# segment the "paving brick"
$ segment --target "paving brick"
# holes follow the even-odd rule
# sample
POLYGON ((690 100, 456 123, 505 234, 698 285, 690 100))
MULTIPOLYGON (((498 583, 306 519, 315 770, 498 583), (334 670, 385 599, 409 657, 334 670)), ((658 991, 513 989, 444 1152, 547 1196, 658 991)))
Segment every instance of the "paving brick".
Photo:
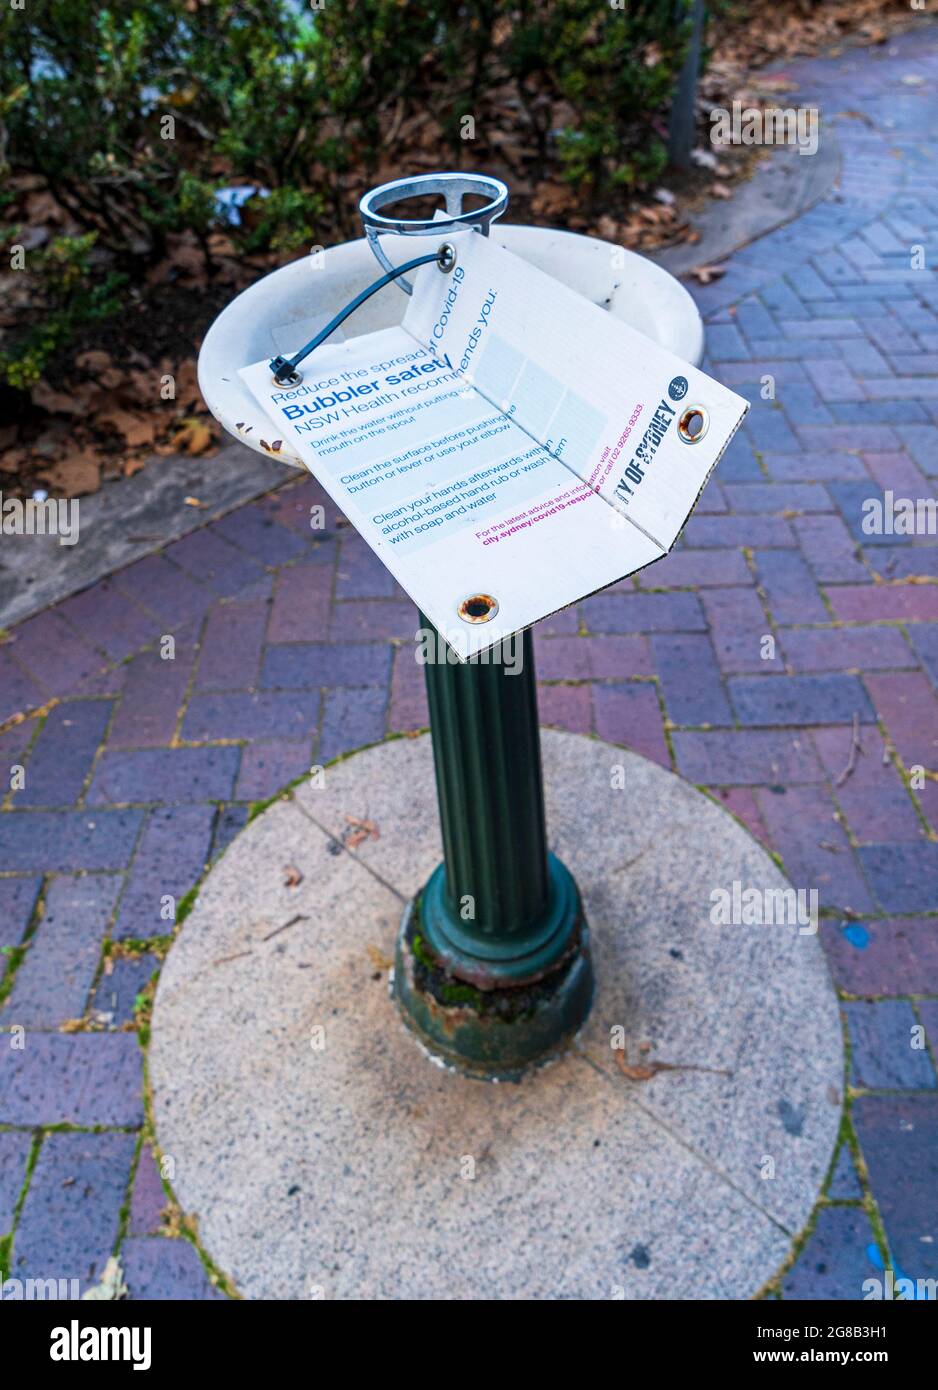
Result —
POLYGON ((818 593, 816 579, 802 557, 796 551, 760 550, 753 555, 758 583, 764 592, 770 613, 777 623, 807 623, 828 621, 828 612, 818 593))
POLYGON ((129 1300, 209 1300, 224 1299, 224 1295, 212 1284, 193 1244, 184 1238, 148 1237, 131 1237, 121 1246, 121 1258, 129 1300))
POLYGON ((56 609, 48 609, 16 627, 15 650, 17 662, 51 695, 62 695, 71 692, 101 672, 106 664, 100 653, 78 637, 56 609))
POLYGON ((866 478, 867 471, 860 457, 835 450, 812 451, 801 450, 797 453, 777 453, 769 450, 762 456, 770 479, 776 482, 827 482, 834 479, 866 478))
POLYGON ((15 663, 9 650, 0 649, 0 723, 17 714, 41 707, 49 697, 45 689, 15 663))
POLYGON ((238 800, 257 801, 273 796, 289 783, 310 770, 312 764, 311 741, 308 737, 302 740, 278 740, 248 744, 243 750, 241 763, 235 795, 238 800))
POLYGON ((12 1229, 16 1204, 25 1182, 27 1163, 31 1149, 33 1136, 28 1133, 9 1131, 0 1133, 0 1235, 9 1233, 12 1229))
POLYGON ((878 670, 892 670, 915 665, 915 655, 900 632, 895 629, 872 626, 841 628, 824 627, 804 628, 780 628, 778 635, 786 663, 796 671, 843 671, 855 669, 878 670))
POLYGON ((883 740, 878 728, 868 726, 859 728, 859 748, 850 775, 837 785, 849 764, 853 742, 853 727, 814 730, 813 738, 851 832, 858 842, 915 841, 923 837, 924 829, 901 779, 892 763, 883 761, 883 740))
POLYGON ((718 470, 716 475, 721 483, 732 482, 759 481, 765 478, 751 441, 741 431, 737 431, 729 443, 717 466, 718 470))
MULTIPOLYGON (((595 679, 621 678, 653 674, 648 639, 642 636, 607 635, 582 638, 588 650, 590 674, 595 679)), ((538 644, 535 655, 539 673, 541 644, 538 644)))
POLYGON ((108 737, 109 749, 169 744, 173 737, 195 659, 195 647, 176 644, 173 659, 162 659, 158 650, 141 653, 129 664, 122 694, 108 737))
POLYGON ((736 327, 732 325, 710 324, 707 330, 707 350, 713 358, 727 361, 744 360, 752 356, 748 346, 736 327))
POLYGON ((809 359, 804 362, 804 370, 814 383, 818 393, 823 400, 830 402, 844 402, 861 401, 866 399, 865 391, 847 365, 841 362, 826 360, 818 361, 809 359))
POLYGON ((757 792, 758 803, 774 848, 781 854, 787 874, 797 889, 818 890, 820 909, 830 908, 860 914, 872 909, 873 901, 843 829, 835 818, 835 808, 825 788, 777 785, 757 792))
POLYGON ((226 799, 231 796, 239 765, 240 751, 237 747, 204 747, 106 751, 98 763, 87 797, 87 805, 107 803, 155 803, 172 804, 226 799))
POLYGON ((784 512, 830 512, 832 508, 831 500, 823 486, 818 483, 769 483, 768 482, 728 484, 725 489, 726 496, 732 510, 739 513, 764 513, 780 515, 784 512))
POLYGON ((23 1049, 0 1048, 0 1123, 22 1126, 53 1125, 68 1122, 76 1125, 137 1127, 143 1122, 142 1085, 142 1054, 135 1035, 129 1032, 60 1034, 27 1032, 23 1049))
POLYGON ((385 733, 385 714, 388 696, 384 688, 352 688, 339 691, 329 691, 325 696, 321 731, 317 754, 318 761, 324 764, 339 755, 380 740, 385 733))
POLYGON ((870 341, 862 339, 847 339, 838 344, 840 354, 849 369, 855 374, 861 373, 867 378, 879 375, 889 375, 890 369, 888 362, 870 341))
POLYGON ((16 946, 20 943, 31 918, 42 880, 38 877, 0 878, 0 948, 16 946))
POLYGON ((101 955, 101 948, 116 901, 121 881, 114 875, 90 875, 81 877, 63 876, 52 879, 45 894, 44 911, 14 978, 13 988, 1 1014, 5 1026, 16 1024, 29 1028, 54 1028, 83 1015, 101 955))
POLYGON ((262 513, 304 538, 313 537, 321 544, 333 540, 341 517, 341 511, 314 477, 307 475, 262 497, 256 505, 262 513))
POLYGON ((748 787, 722 787, 709 789, 713 797, 728 811, 740 820, 760 843, 768 845, 769 837, 761 815, 754 791, 748 787))
POLYGON ((600 642, 601 638, 566 637, 562 636, 538 642, 536 653, 536 666, 538 678, 543 681, 574 680, 589 680, 592 676, 589 641, 600 642))
POLYGON ((701 597, 712 641, 720 667, 726 672, 741 671, 765 671, 766 663, 761 656, 763 636, 772 635, 772 629, 755 589, 730 588, 705 591, 701 597))
POLYGON ((159 1169, 153 1150, 149 1144, 144 1144, 141 1150, 133 1182, 127 1232, 132 1236, 154 1235, 161 1229, 163 1212, 168 1204, 168 1198, 163 1187, 159 1169))
POLYGON ((931 1050, 933 1058, 938 1058, 938 999, 918 1000, 916 1007, 919 1018, 925 1030, 926 1040, 931 1050))
POLYGON ((624 682, 614 684, 598 685, 593 688, 595 730, 600 737, 613 743, 620 744, 669 768, 670 758, 664 737, 662 717, 655 686, 648 682, 624 682))
POLYGON ((861 721, 873 721, 873 709, 859 679, 853 675, 828 673, 817 675, 801 675, 731 676, 728 681, 728 688, 739 722, 744 725, 833 724, 851 721, 855 713, 861 721))
POLYGON ((264 600, 242 600, 216 605, 210 612, 202 638, 199 663, 195 681, 196 688, 239 689, 255 686, 260 665, 269 608, 264 600))
POLYGON ((540 687, 538 693, 539 718, 542 725, 563 729, 570 732, 587 733, 591 727, 592 712, 589 686, 550 685, 540 687))
POLYGON ((388 600, 350 600, 334 604, 328 635, 330 641, 346 642, 395 639, 412 640, 419 626, 417 611, 411 603, 388 600))
POLYGON ((831 406, 832 417, 840 424, 853 425, 889 425, 905 423, 912 421, 926 422, 928 417, 924 407, 916 402, 905 399, 899 401, 879 399, 847 404, 837 404, 831 406))
POLYGON ((912 646, 933 686, 938 692, 938 624, 928 626, 919 624, 911 628, 909 634, 912 646))
POLYGON ((213 590, 189 576, 161 554, 153 554, 143 558, 114 575, 113 581, 125 594, 154 615, 163 632, 172 632, 187 624, 200 621, 216 597, 213 590))
POLYGON ((111 701, 67 701, 50 710, 30 754, 25 774, 25 787, 14 795, 13 804, 17 806, 68 806, 77 802, 108 724, 111 712, 111 701))
POLYGON ((8 812, 0 816, 0 863, 8 871, 71 872, 81 870, 112 870, 124 868, 130 860, 140 828, 142 812, 132 809, 112 810, 47 812, 43 811, 8 812))
POLYGON ((120 661, 162 635, 160 626, 154 617, 135 604, 109 580, 102 580, 81 592, 66 599, 56 607, 58 614, 67 620, 79 637, 88 644, 101 650, 113 661, 120 661))
POLYGON ((260 505, 255 503, 235 510, 211 526, 211 531, 245 552, 252 560, 263 565, 278 566, 305 554, 306 545, 293 531, 280 524, 260 505))
POLYGON ((841 1147, 832 1173, 827 1195, 834 1200, 856 1201, 862 1199, 862 1190, 849 1146, 845 1142, 841 1147))
POLYGON ((927 916, 890 919, 865 919, 861 922, 821 922, 822 938, 837 986, 851 994, 867 996, 938 993, 938 921, 927 916))
POLYGON ((127 1190, 135 1143, 132 1136, 120 1134, 57 1133, 48 1136, 43 1143, 23 1206, 15 1240, 11 1274, 17 1278, 79 1280, 79 1296, 99 1281, 118 1235, 121 1206, 127 1190))
MULTIPOLYGON (((394 651, 387 724, 388 730, 394 732, 414 731, 429 726, 429 717, 424 668, 415 660, 415 649, 408 643, 394 651)), ((543 647, 548 646, 552 640, 569 640, 563 637, 538 643, 538 661, 543 647)))
POLYGON ((859 556, 859 546, 849 533, 840 517, 828 516, 795 517, 792 523, 802 552, 817 578, 826 584, 847 584, 851 581, 870 582, 870 575, 859 556))
MULTIPOLYGON (((749 338, 769 338, 777 333, 776 321, 759 298, 755 296, 744 300, 737 305, 735 319, 740 330, 749 338)), ((708 343, 712 350, 712 344, 708 343)))
POLYGON ((933 1089, 938 1084, 927 1049, 917 1045, 919 1024, 911 1005, 903 1000, 848 1002, 842 1005, 851 1041, 851 1082, 860 1089, 933 1089))
POLYGON ((862 846, 857 852, 877 900, 884 911, 897 914, 934 911, 938 898, 938 843, 930 840, 917 843, 899 843, 862 846))
POLYGON ((850 585, 832 587, 827 590, 828 601, 836 617, 844 621, 938 621, 938 586, 913 586, 900 584, 850 585))
POLYGON ((652 654, 661 684, 667 716, 676 724, 704 725, 732 724, 734 720, 710 639, 706 634, 657 635, 651 639, 652 654))
POLYGON ((876 522, 876 509, 884 506, 884 495, 882 489, 871 480, 835 481, 828 484, 828 489, 851 535, 856 542, 866 547, 893 544, 893 537, 887 534, 878 534, 865 529, 876 522))
POLYGON ((591 631, 597 633, 624 633, 704 630, 705 620, 698 598, 694 594, 676 593, 635 593, 603 595, 585 600, 580 606, 582 616, 591 631))
POLYGON ((899 1097, 860 1096, 853 1106, 853 1120, 897 1272, 913 1279, 938 1277, 938 1244, 933 1237, 938 1225, 938 1097, 930 1095, 899 1097))
POLYGON ((931 579, 938 578, 938 548, 918 545, 910 545, 906 542, 900 545, 879 545, 870 551, 866 557, 871 569, 886 581, 916 577, 931 579))
POLYGON ((898 447, 899 439, 895 428, 889 425, 809 425, 799 426, 797 432, 802 445, 809 451, 889 451, 898 447))
MULTIPOLYGON (((267 646, 259 683, 261 688, 306 689, 321 687, 372 685, 386 685, 391 671, 392 649, 387 643, 309 643, 267 646)), ((407 650, 413 660, 413 652, 408 645, 407 650)))
MULTIPOLYGON (((757 450, 764 452, 769 450, 782 452, 797 451, 800 447, 799 441, 791 427, 779 401, 764 401, 757 399, 752 406, 741 429, 757 450)), ((795 389, 790 386, 787 390, 795 389)))
POLYGON ((906 769, 918 765, 933 771, 938 770, 938 699, 924 675, 916 673, 904 673, 867 675, 865 682, 878 715, 884 724, 906 769))
POLYGON ((752 584, 752 577, 743 554, 738 549, 716 550, 694 550, 682 548, 672 552, 639 573, 638 582, 642 589, 694 587, 711 587, 752 584))
MULTIPOLYGON (((895 426, 895 432, 910 455, 928 476, 934 476, 938 470, 938 425, 901 425, 895 426)), ((876 448, 871 443, 866 448, 876 448)))
POLYGON ((109 1028, 118 1028, 133 1021, 137 998, 160 967, 159 959, 153 955, 145 953, 130 957, 108 957, 106 963, 106 973, 102 974, 92 998, 89 1013, 98 1022, 105 1022, 109 1028))
POLYGON ((218 807, 209 856, 210 861, 214 864, 248 822, 250 808, 242 803, 218 807))
POLYGON ((355 533, 345 532, 341 540, 336 577, 336 597, 340 599, 389 598, 400 594, 399 587, 390 572, 379 557, 364 540, 355 533))
POLYGON ((269 642, 310 642, 323 640, 327 635, 329 627, 332 583, 332 574, 330 568, 314 563, 300 563, 281 570, 277 578, 274 601, 269 620, 268 637, 269 642))
POLYGON ((168 545, 163 552, 166 557, 221 596, 228 597, 236 595, 248 585, 258 580, 264 573, 263 566, 212 530, 206 527, 168 545))
POLYGON ((164 900, 168 895, 177 903, 194 885, 201 875, 208 860, 215 815, 215 806, 201 804, 154 808, 149 814, 121 902, 114 938, 147 938, 164 934, 171 930, 175 915, 172 909, 167 917, 164 900))
POLYGON ((788 521, 780 517, 758 516, 692 517, 683 531, 687 546, 704 548, 751 547, 783 547, 796 545, 795 538, 788 521))
POLYGON ((882 489, 890 488, 900 494, 926 497, 930 490, 930 485, 922 472, 917 466, 904 452, 896 453, 880 453, 870 452, 862 456, 870 474, 882 489))
POLYGON ((782 1297, 789 1300, 853 1301, 862 1299, 864 1282, 868 1279, 877 1277, 877 1267, 870 1256, 875 1244, 869 1219, 861 1207, 830 1207, 819 1210, 816 1225, 796 1263, 782 1281, 782 1297))
POLYGON ((318 723, 320 697, 317 691, 305 694, 270 691, 251 693, 198 693, 190 700, 182 726, 182 738, 189 742, 240 739, 278 739, 299 740, 309 735, 318 723))
POLYGON ((544 637, 560 635, 576 635, 579 630, 579 618, 577 606, 573 605, 550 615, 536 624, 536 630, 539 637, 544 637))

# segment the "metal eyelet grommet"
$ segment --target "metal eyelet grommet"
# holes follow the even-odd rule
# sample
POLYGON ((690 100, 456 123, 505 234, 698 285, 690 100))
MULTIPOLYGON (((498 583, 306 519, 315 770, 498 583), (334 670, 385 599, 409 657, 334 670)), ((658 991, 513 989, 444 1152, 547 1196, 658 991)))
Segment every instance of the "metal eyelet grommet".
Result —
POLYGON ((440 245, 437 254, 437 263, 441 272, 447 274, 451 273, 455 266, 457 261, 457 254, 456 249, 451 243, 445 242, 440 245))
POLYGON ((468 596, 462 600, 457 609, 458 616, 464 621, 470 624, 478 624, 488 622, 497 614, 499 607, 497 600, 493 596, 482 593, 477 593, 468 596))
POLYGON ((696 444, 706 435, 710 423, 708 411, 703 406, 690 406, 683 411, 679 419, 677 428, 679 436, 685 444, 696 444))

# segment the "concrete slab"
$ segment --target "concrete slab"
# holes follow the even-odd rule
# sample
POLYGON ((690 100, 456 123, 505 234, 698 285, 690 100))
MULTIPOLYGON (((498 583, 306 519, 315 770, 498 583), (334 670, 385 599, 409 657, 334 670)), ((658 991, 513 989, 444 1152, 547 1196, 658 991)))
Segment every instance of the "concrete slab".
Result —
POLYGON ((701 238, 692 245, 682 244, 649 253, 649 258, 677 277, 686 276, 694 267, 722 262, 732 254, 772 231, 800 217, 830 192, 839 178, 842 164, 840 148, 832 121, 823 124, 816 154, 809 156, 801 155, 796 146, 777 145, 765 148, 765 158, 758 164, 750 180, 734 187, 732 199, 708 201, 691 219, 701 238))
POLYGON ((591 1019, 571 1053, 516 1085, 492 1085, 452 1075, 423 1056, 393 1010, 387 977, 401 908, 435 865, 439 851, 429 737, 392 740, 327 768, 325 789, 304 788, 273 805, 239 835, 209 875, 163 970, 154 1009, 150 1063, 158 1143, 175 1161, 174 1193, 197 1218, 206 1250, 246 1296, 264 1298, 746 1298, 773 1276, 812 1209, 836 1142, 844 1070, 837 1007, 817 938, 790 927, 713 926, 710 893, 719 886, 785 887, 775 863, 724 810, 655 764, 595 739, 544 731, 543 745, 550 840, 579 880, 590 922, 599 988, 591 1019), (610 1045, 616 1024, 624 1029, 629 1061, 671 1064, 647 1082, 627 1080, 610 1045), (374 822, 379 836, 346 845, 350 816, 374 822))

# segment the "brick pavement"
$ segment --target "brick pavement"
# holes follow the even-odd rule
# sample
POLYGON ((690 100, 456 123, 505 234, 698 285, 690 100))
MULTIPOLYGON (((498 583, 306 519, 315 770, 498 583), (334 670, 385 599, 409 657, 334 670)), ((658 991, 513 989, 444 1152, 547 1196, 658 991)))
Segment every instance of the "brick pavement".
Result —
MULTIPOLYGON (((844 151, 841 186, 807 214, 731 257, 725 277, 695 292, 708 322, 709 370, 752 400, 752 412, 728 451, 673 556, 542 624, 537 632, 542 722, 626 744, 706 788, 780 856, 796 885, 820 889, 823 942, 843 1005, 850 1088, 841 1146, 822 1201, 773 1295, 852 1299, 885 1262, 908 1277, 938 1277, 938 555, 935 537, 867 536, 860 523, 867 497, 934 497, 938 463, 938 283, 928 231, 938 225, 938 175, 925 133, 938 125, 938 29, 886 46, 793 65, 801 102, 820 104, 844 151), (856 719, 860 753, 845 780, 856 719), (925 248, 925 269, 911 268, 916 245, 925 248)), ((0 767, 26 770, 0 802, 0 1028, 7 1029, 0 1068, 0 1266, 11 1276, 99 1278, 108 1255, 119 1249, 133 1297, 217 1297, 196 1251, 179 1233, 148 1143, 141 1091, 147 992, 179 902, 260 802, 313 765, 427 720, 421 672, 412 655, 415 611, 311 479, 249 504, 20 625, 0 652, 0 767), (325 506, 326 528, 310 530, 310 507, 325 506)))

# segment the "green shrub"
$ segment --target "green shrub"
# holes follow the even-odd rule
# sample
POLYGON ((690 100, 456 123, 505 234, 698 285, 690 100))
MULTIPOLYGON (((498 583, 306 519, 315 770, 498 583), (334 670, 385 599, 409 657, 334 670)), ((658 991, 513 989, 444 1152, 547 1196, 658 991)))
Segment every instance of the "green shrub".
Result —
MULTIPOLYGON (((42 248, 28 253, 27 268, 16 273, 30 275, 35 286, 34 324, 17 337, 14 347, 0 352, 0 379, 16 389, 27 390, 40 380, 51 357, 67 344, 77 327, 114 314, 120 306, 121 293, 128 280, 127 274, 94 261, 95 232, 78 236, 62 236, 55 238, 42 248)), ((16 245, 17 228, 8 231, 11 245, 16 245)))
POLYGON ((3 359, 7 379, 28 385, 83 317, 101 316, 117 306, 119 286, 166 256, 171 236, 194 234, 211 266, 212 233, 222 228, 241 252, 281 255, 355 233, 357 198, 379 170, 406 172, 414 135, 396 135, 414 115, 429 120, 421 153, 432 151, 436 167, 490 164, 502 138, 524 148, 528 183, 559 174, 574 187, 586 212, 656 179, 664 165, 663 122, 686 39, 689 0, 588 0, 327 0, 319 11, 285 0, 30 0, 23 10, 0 6, 0 171, 39 175, 79 231, 29 259, 39 317, 3 359), (266 190, 250 200, 238 225, 231 226, 216 197, 217 189, 241 183, 266 190), (478 142, 462 139, 465 115, 475 118, 478 142))

